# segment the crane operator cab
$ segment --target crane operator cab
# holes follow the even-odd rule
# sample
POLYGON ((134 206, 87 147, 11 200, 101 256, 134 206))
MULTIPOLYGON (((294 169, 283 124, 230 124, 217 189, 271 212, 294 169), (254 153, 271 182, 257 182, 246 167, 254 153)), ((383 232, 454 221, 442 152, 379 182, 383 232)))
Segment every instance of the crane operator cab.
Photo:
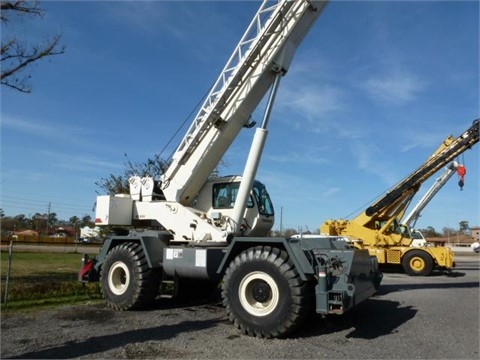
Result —
POLYGON ((400 224, 396 219, 390 220, 392 219, 380 219, 375 221, 375 230, 384 233, 393 234, 397 234, 403 237, 408 238, 413 237, 407 225, 400 224))
MULTIPOLYGON (((193 208, 200 210, 208 215, 214 222, 216 226, 223 227, 229 221, 233 214, 242 176, 228 176, 218 178, 210 179, 201 190, 192 205, 193 208)), ((255 180, 249 197, 247 201, 246 208, 240 228, 242 236, 256 236, 260 237, 268 235, 274 223, 274 211, 273 204, 264 184, 255 180)))

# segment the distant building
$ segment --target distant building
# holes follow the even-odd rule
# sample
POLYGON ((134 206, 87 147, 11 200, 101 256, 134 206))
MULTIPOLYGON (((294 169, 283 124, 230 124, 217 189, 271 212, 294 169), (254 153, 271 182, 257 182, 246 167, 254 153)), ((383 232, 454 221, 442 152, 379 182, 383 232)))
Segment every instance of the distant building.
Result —
POLYGON ((480 242, 480 227, 475 227, 477 228, 473 228, 469 229, 471 230, 471 235, 474 240, 478 242, 480 242))
POLYGON ((473 233, 473 228, 472 230, 472 235, 464 234, 453 234, 449 236, 445 237, 428 237, 426 238, 427 242, 433 243, 439 245, 457 245, 455 244, 464 245, 469 245, 474 242, 479 240, 478 239, 478 235, 479 237, 478 231, 480 231, 480 229, 477 230, 477 235, 476 239, 473 233))

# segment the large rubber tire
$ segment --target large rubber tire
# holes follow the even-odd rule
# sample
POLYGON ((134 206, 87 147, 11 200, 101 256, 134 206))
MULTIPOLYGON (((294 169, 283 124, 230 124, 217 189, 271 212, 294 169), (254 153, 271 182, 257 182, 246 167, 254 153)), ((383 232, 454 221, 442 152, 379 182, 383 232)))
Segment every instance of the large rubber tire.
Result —
POLYGON ((302 280, 285 251, 267 246, 258 246, 246 250, 239 254, 230 264, 225 273, 222 286, 222 297, 229 319, 245 334, 262 338, 282 337, 293 331, 298 325, 302 323, 309 312, 313 295, 309 284, 302 280))
POLYGON ((129 242, 118 245, 109 251, 101 268, 101 287, 104 298, 108 306, 117 310, 127 310, 147 308, 152 305, 159 291, 160 279, 160 269, 151 269, 148 265, 143 249, 140 243, 129 242))
POLYGON ((420 250, 409 250, 404 256, 402 260, 402 264, 405 272, 411 276, 427 276, 431 274, 433 270, 434 264, 433 258, 426 251, 420 250))

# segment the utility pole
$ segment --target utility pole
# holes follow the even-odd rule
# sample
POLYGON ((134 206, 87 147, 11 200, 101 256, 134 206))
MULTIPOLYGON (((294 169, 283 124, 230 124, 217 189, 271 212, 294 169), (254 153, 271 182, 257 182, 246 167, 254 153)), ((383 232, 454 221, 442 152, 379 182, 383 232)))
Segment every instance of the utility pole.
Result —
POLYGON ((280 236, 283 236, 283 206, 281 206, 280 211, 280 236))
POLYGON ((49 218, 51 207, 51 202, 49 202, 47 211, 46 228, 46 234, 44 235, 48 236, 49 224, 49 218))

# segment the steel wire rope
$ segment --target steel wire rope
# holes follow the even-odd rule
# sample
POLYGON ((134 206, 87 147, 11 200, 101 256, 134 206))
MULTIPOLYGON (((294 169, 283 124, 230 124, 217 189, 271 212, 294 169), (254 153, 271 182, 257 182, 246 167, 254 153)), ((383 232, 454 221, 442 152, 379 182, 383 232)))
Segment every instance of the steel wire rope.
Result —
MULTIPOLYGON (((200 99, 183 121, 173 134, 165 145, 158 154, 155 155, 155 161, 158 161, 160 157, 167 148, 177 136, 180 131, 185 125, 189 119, 191 119, 192 115, 199 109, 201 104, 203 103, 210 91, 213 87, 215 83, 213 83, 200 99)), ((166 160, 167 164, 171 159, 176 150, 177 149, 174 149, 167 158, 166 160)))

